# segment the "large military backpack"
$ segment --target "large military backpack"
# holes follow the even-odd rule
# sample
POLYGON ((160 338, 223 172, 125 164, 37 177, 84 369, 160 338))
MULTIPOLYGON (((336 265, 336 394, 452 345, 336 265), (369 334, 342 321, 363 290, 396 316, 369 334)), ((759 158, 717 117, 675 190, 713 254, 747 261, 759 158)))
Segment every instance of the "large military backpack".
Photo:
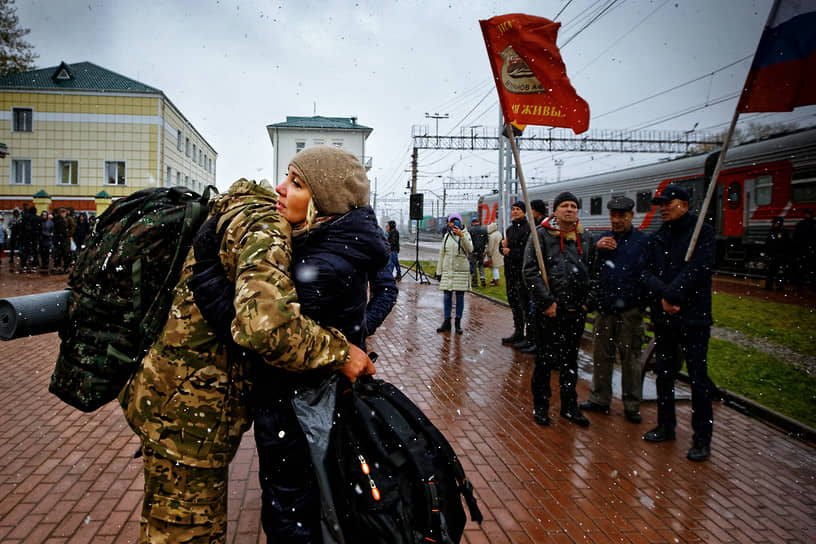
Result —
POLYGON ((344 379, 337 393, 335 416, 326 461, 326 466, 336 515, 345 543, 417 544, 430 542, 452 544, 460 542, 466 522, 462 499, 466 502, 472 520, 481 523, 482 519, 471 485, 454 451, 443 435, 411 400, 390 383, 367 376, 358 379, 353 385, 344 379))
POLYGON ((207 216, 209 195, 212 187, 208 187, 202 196, 185 188, 162 188, 144 189, 116 201, 99 218, 69 277, 72 296, 66 321, 59 331, 61 342, 59 355, 48 390, 67 403, 88 413, 116 398, 165 324, 183 264, 195 234, 207 216))

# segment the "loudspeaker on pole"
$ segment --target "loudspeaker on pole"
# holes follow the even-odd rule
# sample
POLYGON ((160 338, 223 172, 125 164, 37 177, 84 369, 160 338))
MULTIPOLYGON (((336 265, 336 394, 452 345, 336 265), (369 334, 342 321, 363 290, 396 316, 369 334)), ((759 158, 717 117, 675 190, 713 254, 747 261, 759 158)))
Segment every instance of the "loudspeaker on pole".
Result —
POLYGON ((416 193, 410 195, 410 220, 423 220, 424 193, 416 193))

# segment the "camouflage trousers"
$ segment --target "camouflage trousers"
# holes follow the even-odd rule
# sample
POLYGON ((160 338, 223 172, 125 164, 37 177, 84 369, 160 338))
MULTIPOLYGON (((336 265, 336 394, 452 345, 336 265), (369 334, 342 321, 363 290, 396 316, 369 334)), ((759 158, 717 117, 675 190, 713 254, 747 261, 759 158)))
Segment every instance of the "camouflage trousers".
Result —
POLYGON ((184 544, 225 543, 227 530, 227 501, 228 467, 202 468, 183 465, 156 455, 152 450, 143 446, 145 485, 145 494, 140 523, 140 544, 184 544))

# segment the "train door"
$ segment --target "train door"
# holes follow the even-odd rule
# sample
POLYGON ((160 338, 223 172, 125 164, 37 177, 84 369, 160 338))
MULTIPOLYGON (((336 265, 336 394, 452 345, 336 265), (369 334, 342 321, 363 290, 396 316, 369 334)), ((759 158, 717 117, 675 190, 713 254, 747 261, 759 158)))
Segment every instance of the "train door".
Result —
POLYGON ((745 189, 744 185, 745 181, 742 176, 722 176, 718 185, 718 193, 723 194, 722 201, 717 208, 722 211, 722 218, 717 227, 717 233, 727 237, 741 237, 744 235, 745 203, 745 189))

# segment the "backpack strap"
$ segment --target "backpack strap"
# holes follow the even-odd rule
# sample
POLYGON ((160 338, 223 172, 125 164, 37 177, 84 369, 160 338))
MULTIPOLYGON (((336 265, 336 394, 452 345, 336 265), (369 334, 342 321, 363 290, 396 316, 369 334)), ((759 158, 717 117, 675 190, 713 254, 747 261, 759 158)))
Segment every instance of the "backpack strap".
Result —
POLYGON ((484 518, 478 507, 472 483, 468 479, 460 462, 453 449, 442 433, 430 421, 427 417, 413 402, 391 383, 383 382, 380 389, 382 396, 386 398, 404 414, 406 418, 417 422, 428 435, 444 450, 457 477, 457 483, 460 493, 464 498, 469 510, 471 520, 481 524, 484 518))
MULTIPOLYGON (((162 290, 172 290, 175 286, 181 268, 192 243, 192 239, 208 213, 207 203, 209 199, 210 186, 208 186, 204 195, 199 199, 187 201, 185 205, 185 213, 179 238, 168 274, 162 284, 162 290)), ((160 300, 157 298, 151 305, 139 327, 146 336, 146 341, 152 343, 161 328, 165 324, 166 316, 157 306, 160 300)), ((133 264, 133 279, 134 285, 140 285, 141 279, 141 260, 133 264)), ((179 197, 186 192, 172 187, 170 191, 177 194, 173 196, 179 197)))

